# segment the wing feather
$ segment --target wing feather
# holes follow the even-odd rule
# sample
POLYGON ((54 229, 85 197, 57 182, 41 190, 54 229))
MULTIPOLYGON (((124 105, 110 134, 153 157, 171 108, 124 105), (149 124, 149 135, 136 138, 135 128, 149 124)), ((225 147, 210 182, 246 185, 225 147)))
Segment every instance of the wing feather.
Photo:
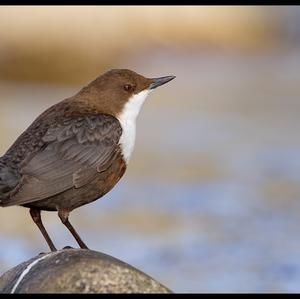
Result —
POLYGON ((97 173, 107 169, 118 151, 118 145, 122 130, 119 121, 111 115, 100 114, 64 120, 63 123, 51 125, 42 138, 46 145, 31 158, 20 170, 21 178, 20 182, 12 193, 10 198, 6 205, 24 204, 44 199, 52 196, 74 187, 79 188, 87 184, 92 181, 97 173))

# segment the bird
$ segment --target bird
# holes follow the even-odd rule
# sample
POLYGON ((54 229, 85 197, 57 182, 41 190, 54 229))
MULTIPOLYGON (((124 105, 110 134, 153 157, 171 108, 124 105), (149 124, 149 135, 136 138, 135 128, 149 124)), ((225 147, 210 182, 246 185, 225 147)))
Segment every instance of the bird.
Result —
POLYGON ((175 75, 155 78, 148 78, 128 69, 111 69, 102 74, 81 89, 74 95, 61 101, 47 109, 37 117, 27 129, 21 134, 0 159, 0 207, 17 206, 28 208, 32 219, 39 229, 52 252, 57 250, 42 222, 41 211, 56 211, 61 221, 71 233, 81 248, 88 249, 86 245, 68 219, 70 212, 79 207, 92 202, 102 197, 114 187, 124 174, 134 148, 136 133, 136 120, 142 106, 148 94, 156 88, 174 79, 175 75))

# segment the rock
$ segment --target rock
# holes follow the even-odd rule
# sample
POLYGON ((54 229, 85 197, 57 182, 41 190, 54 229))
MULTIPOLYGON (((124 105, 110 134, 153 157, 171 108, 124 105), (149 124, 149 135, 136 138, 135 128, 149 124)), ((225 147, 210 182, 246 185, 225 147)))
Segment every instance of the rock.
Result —
POLYGON ((0 292, 3 293, 171 293, 171 291, 147 275, 131 266, 117 259, 105 254, 91 250, 79 249, 64 249, 54 252, 41 254, 11 269, 3 274, 0 278, 0 292))

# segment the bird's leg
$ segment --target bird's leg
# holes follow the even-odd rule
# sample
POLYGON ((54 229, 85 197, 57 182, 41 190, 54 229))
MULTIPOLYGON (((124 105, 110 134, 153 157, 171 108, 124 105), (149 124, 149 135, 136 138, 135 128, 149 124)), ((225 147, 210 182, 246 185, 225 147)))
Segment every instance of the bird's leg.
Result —
POLYGON ((71 224, 68 219, 69 215, 69 212, 65 210, 59 210, 58 212, 58 216, 59 216, 62 222, 68 229, 76 240, 80 247, 80 248, 87 249, 89 249, 88 248, 84 242, 82 240, 74 228, 71 224))
POLYGON ((51 251, 57 251, 57 250, 47 232, 42 222, 41 217, 41 212, 39 209, 31 208, 30 210, 30 214, 33 220, 38 227, 41 232, 43 235, 47 243, 50 248, 51 251))

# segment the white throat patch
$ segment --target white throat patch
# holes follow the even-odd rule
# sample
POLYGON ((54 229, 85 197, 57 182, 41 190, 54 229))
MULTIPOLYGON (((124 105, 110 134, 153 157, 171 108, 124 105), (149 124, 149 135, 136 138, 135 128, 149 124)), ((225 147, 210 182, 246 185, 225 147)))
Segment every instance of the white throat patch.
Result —
POLYGON ((136 119, 143 104, 147 96, 151 90, 145 90, 141 92, 132 96, 125 105, 123 110, 117 117, 120 122, 123 131, 119 143, 121 146, 123 156, 125 160, 126 164, 128 164, 131 155, 134 147, 135 142, 136 128, 136 119))

